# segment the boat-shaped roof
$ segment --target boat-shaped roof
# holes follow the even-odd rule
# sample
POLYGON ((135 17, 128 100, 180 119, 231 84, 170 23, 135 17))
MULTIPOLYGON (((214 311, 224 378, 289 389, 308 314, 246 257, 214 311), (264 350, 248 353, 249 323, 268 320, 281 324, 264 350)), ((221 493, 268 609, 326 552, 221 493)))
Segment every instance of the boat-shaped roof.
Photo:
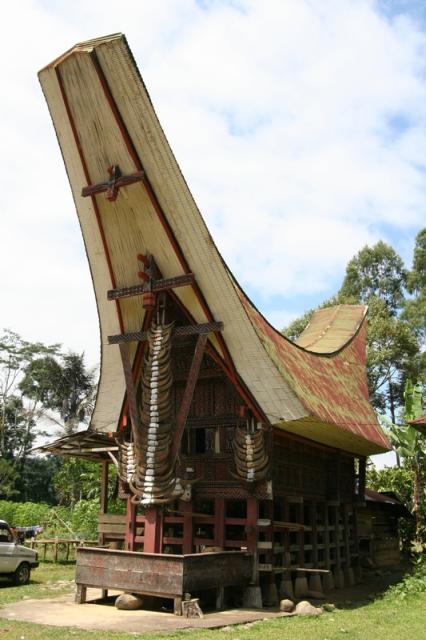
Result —
MULTIPOLYGON (((174 290, 175 299, 194 323, 223 322, 223 331, 210 334, 209 342, 231 378, 249 398, 259 419, 318 442, 363 455, 381 452, 390 448, 369 402, 365 366, 365 308, 345 306, 319 312, 295 345, 274 330, 244 295, 223 260, 205 224, 170 148, 124 36, 119 34, 77 44, 42 70, 39 75, 59 141, 75 201, 92 275, 100 323, 101 343, 101 363, 100 380, 91 429, 102 432, 116 431, 125 399, 125 385, 119 346, 109 344, 108 336, 139 331, 143 325, 145 312, 138 296, 109 301, 106 291, 139 284, 137 254, 152 254, 164 279, 193 273, 196 281, 174 290), (115 198, 106 198, 104 192, 84 197, 81 189, 106 181, 108 168, 118 166, 122 175, 144 175, 141 179, 119 189, 115 198)), ((130 359, 135 360, 137 346, 134 342, 130 349, 130 359)))

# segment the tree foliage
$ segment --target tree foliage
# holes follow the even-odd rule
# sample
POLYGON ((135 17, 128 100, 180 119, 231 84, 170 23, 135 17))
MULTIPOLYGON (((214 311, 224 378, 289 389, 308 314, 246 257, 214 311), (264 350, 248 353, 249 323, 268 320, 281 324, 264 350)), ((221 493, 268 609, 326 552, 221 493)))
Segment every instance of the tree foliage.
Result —
POLYGON ((63 353, 57 344, 47 345, 29 342, 10 330, 4 330, 0 337, 0 452, 1 472, 0 479, 4 477, 2 492, 3 497, 16 496, 21 500, 42 498, 51 503, 56 499, 50 481, 60 465, 54 458, 43 459, 32 454, 37 436, 53 435, 52 424, 60 428, 60 435, 72 433, 88 420, 92 409, 95 389, 94 372, 86 369, 83 354, 63 353))
POLYGON ((360 302, 368 304, 372 298, 378 298, 383 301, 388 312, 395 316, 404 302, 404 290, 407 278, 407 273, 402 260, 390 246, 380 240, 374 247, 366 246, 355 256, 348 263, 344 280, 339 293, 339 298, 353 298, 360 302))

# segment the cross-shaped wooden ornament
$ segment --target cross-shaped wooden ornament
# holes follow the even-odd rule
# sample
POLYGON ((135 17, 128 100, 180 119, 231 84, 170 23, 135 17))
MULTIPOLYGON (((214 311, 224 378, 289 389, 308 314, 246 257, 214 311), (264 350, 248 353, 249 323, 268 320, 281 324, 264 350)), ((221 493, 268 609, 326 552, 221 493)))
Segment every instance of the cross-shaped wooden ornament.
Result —
POLYGON ((106 198, 111 202, 115 201, 117 197, 119 188, 138 182, 143 181, 145 177, 144 171, 138 171, 132 174, 125 176, 122 175, 118 165, 111 165, 107 170, 110 177, 108 181, 94 185, 89 185, 83 188, 81 194, 84 197, 95 195, 99 193, 106 192, 106 198))

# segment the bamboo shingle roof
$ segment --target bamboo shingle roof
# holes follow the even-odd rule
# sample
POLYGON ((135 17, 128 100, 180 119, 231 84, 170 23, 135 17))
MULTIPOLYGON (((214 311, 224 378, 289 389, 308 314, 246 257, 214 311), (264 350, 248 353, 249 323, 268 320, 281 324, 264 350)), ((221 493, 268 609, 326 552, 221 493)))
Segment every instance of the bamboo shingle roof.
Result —
MULTIPOLYGON (((101 374, 91 430, 105 433, 117 430, 125 395, 125 383, 118 345, 108 344, 108 336, 142 329, 145 313, 138 296, 112 301, 107 299, 107 290, 139 284, 137 254, 153 254, 164 279, 193 272, 196 283, 174 289, 178 301, 195 323, 223 322, 223 331, 209 335, 210 346, 225 366, 230 376, 250 398, 260 418, 280 428, 328 445, 363 455, 381 452, 389 447, 368 399, 365 366, 365 308, 360 306, 326 310, 313 319, 296 345, 274 330, 244 295, 220 255, 191 194, 168 143, 124 36, 118 34, 78 44, 43 69, 39 77, 51 114, 71 185, 91 271, 99 316, 101 339, 101 374), (83 198, 82 188, 106 181, 108 167, 118 166, 123 176, 144 171, 144 179, 120 190, 115 200, 109 201, 103 193, 83 198)), ((135 360, 136 344, 131 343, 130 359, 135 360)))

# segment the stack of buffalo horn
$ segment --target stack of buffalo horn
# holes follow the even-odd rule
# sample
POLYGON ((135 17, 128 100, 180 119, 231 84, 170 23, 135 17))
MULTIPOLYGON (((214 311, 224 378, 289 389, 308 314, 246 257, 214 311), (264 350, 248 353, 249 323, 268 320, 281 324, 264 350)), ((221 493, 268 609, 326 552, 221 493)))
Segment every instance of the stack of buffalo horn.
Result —
POLYGON ((175 461, 171 459, 172 423, 172 401, 171 340, 173 324, 152 324, 148 339, 148 346, 143 365, 142 386, 141 434, 134 438, 135 446, 135 472, 129 483, 134 496, 132 501, 146 505, 165 503, 179 497, 183 491, 181 483, 175 476, 175 461))
POLYGON ((243 427, 237 426, 235 431, 234 452, 234 460, 237 473, 237 476, 246 482, 253 483, 264 479, 268 473, 269 461, 265 446, 264 434, 262 428, 257 428, 253 423, 243 427))
POLYGON ((129 483, 134 475, 135 469, 135 458, 134 447, 133 442, 118 441, 119 452, 118 465, 118 475, 121 480, 125 483, 129 483))

